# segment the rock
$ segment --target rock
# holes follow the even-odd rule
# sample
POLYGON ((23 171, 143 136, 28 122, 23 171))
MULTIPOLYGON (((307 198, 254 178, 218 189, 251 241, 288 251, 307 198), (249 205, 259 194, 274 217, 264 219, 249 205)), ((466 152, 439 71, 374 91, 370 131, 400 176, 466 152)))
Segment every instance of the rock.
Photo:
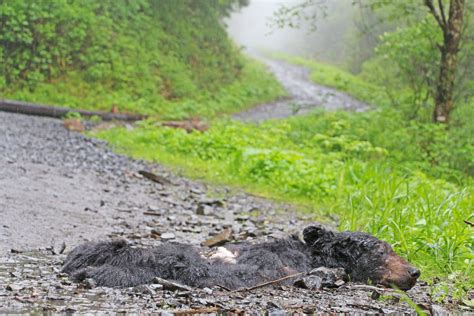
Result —
POLYGON ((267 303, 267 308, 270 309, 274 308, 278 310, 283 310, 283 307, 278 304, 278 303, 271 301, 267 303))
POLYGON ((90 278, 86 278, 83 282, 84 286, 84 288, 89 289, 93 289, 97 287, 97 284, 94 279, 90 278))
POLYGON ((15 284, 9 284, 7 285, 6 285, 5 289, 8 291, 17 292, 23 289, 23 287, 19 285, 15 284))
POLYGON ((235 219, 238 221, 245 221, 249 220, 250 217, 247 215, 238 215, 240 216, 236 216, 235 219))
POLYGON ((157 293, 149 285, 141 284, 143 285, 139 285, 133 288, 133 292, 141 294, 155 295, 157 293))
POLYGON ((207 246, 210 247, 223 245, 225 243, 231 240, 232 236, 232 229, 228 228, 226 228, 220 233, 208 239, 202 243, 203 246, 207 246))
POLYGON ((148 207, 148 211, 162 214, 163 212, 161 208, 156 205, 149 205, 148 207))
POLYGON ((336 287, 339 287, 345 284, 346 282, 343 280, 338 280, 334 283, 336 287))
POLYGON ((269 311, 268 310, 268 315, 271 316, 284 316, 290 314, 288 313, 284 310, 280 309, 274 309, 269 311))
POLYGON ((205 216, 211 215, 214 211, 214 210, 211 206, 203 204, 198 204, 196 211, 196 214, 199 215, 207 215, 205 216))
POLYGON ((334 268, 318 267, 320 268, 313 269, 309 274, 313 276, 317 276, 321 278, 323 287, 336 287, 340 286, 337 284, 345 284, 337 281, 342 281, 347 280, 347 275, 344 270, 343 268, 334 268))
POLYGON ((438 305, 431 305, 430 308, 431 315, 448 315, 450 314, 447 310, 442 307, 438 305))
POLYGON ((155 284, 159 284, 163 286, 163 289, 168 290, 173 290, 188 291, 192 291, 193 289, 191 287, 174 282, 170 281, 157 277, 156 277, 151 281, 155 284))
POLYGON ((313 290, 321 290, 323 286, 323 279, 318 276, 310 275, 306 277, 305 277, 294 282, 294 286, 301 288, 313 290))
POLYGON ((381 297, 381 293, 375 290, 374 290, 371 295, 371 298, 375 300, 377 300, 381 297))
POLYGON ((204 192, 204 191, 196 187, 194 187, 190 189, 190 193, 192 193, 198 195, 203 194, 204 192))
POLYGON ((223 200, 219 199, 202 199, 202 200, 198 202, 198 205, 196 209, 196 214, 199 215, 209 215, 213 213, 214 213, 214 207, 223 207, 225 206, 225 202, 223 200))
POLYGON ((162 233, 164 234, 160 234, 162 235, 160 236, 162 240, 171 240, 176 238, 174 237, 176 237, 174 233, 162 233))
POLYGON ((212 295, 213 294, 213 290, 207 287, 203 288, 202 291, 208 295, 212 295))
POLYGON ((156 230, 152 229, 149 236, 152 238, 157 239, 162 238, 159 236, 161 236, 159 232, 156 230))
POLYGON ((156 291, 157 290, 161 290, 163 289, 163 285, 159 284, 150 284, 149 286, 152 290, 156 291))
POLYGON ((15 272, 9 272, 9 275, 13 278, 17 278, 21 277, 21 273, 15 272))

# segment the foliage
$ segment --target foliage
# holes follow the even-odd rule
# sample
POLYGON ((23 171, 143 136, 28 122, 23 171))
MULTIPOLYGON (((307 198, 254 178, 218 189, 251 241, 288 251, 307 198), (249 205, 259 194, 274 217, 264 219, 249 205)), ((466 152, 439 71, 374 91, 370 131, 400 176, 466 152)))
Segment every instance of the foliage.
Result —
MULTIPOLYGON (((392 63, 396 64, 399 77, 397 81, 403 83, 404 87, 411 90, 411 102, 412 110, 408 109, 408 118, 412 119, 417 117, 421 108, 431 108, 432 118, 439 123, 449 123, 450 112, 459 104, 459 95, 465 95, 466 88, 470 87, 474 79, 465 66, 473 66, 472 40, 473 28, 468 24, 474 15, 474 6, 469 1, 461 0, 454 0, 449 2, 429 0, 421 1, 412 0, 400 1, 378 0, 352 1, 360 7, 362 13, 369 11, 369 19, 376 17, 384 22, 379 24, 372 33, 377 33, 391 24, 384 21, 397 21, 401 27, 396 31, 386 34, 381 38, 383 44, 378 47, 385 59, 378 59, 382 68, 386 66, 393 70, 392 63)), ((282 6, 276 14, 275 21, 278 26, 300 27, 303 22, 315 24, 328 9, 327 1, 304 0, 287 6, 282 6)), ((384 76, 386 78, 398 73, 389 73, 384 76)), ((468 91, 467 98, 472 97, 472 91, 468 91)), ((378 78, 377 82, 384 82, 378 78)))
POLYGON ((458 154, 452 153, 436 137, 445 137, 445 133, 436 133, 440 126, 434 124, 418 125, 407 124, 395 111, 388 110, 366 113, 318 112, 310 116, 268 122, 257 125, 217 120, 207 133, 187 133, 182 130, 158 127, 150 121, 131 131, 120 129, 99 132, 98 136, 109 141, 117 149, 135 156, 184 167, 198 176, 204 176, 215 181, 238 184, 277 197, 297 200, 311 206, 314 214, 338 220, 341 229, 364 230, 388 241, 424 271, 425 277, 456 273, 459 280, 473 276, 474 242, 470 229, 463 221, 474 217, 470 206, 474 201, 473 180, 454 168, 451 161, 458 154), (433 155, 443 163, 433 165, 425 155, 433 155), (457 175, 456 184, 441 179, 434 179, 434 175, 450 179, 457 175))
MULTIPOLYGON (((385 59, 384 64, 392 63, 398 67, 397 76, 398 80, 411 88, 413 95, 419 98, 421 94, 429 93, 434 96, 436 87, 435 84, 439 75, 439 66, 440 54, 436 46, 442 42, 442 35, 434 21, 431 19, 423 19, 421 22, 410 27, 400 29, 395 32, 384 34, 382 37, 382 44, 376 48, 377 54, 385 59)), ((389 75, 395 75, 391 72, 389 75)))
MULTIPOLYGON (((386 87, 386 91, 397 91, 396 95, 390 95, 392 105, 403 105, 401 109, 408 119, 418 118, 424 120, 431 119, 433 104, 432 100, 435 96, 437 82, 439 74, 440 54, 438 47, 442 42, 442 35, 436 23, 432 18, 424 18, 408 27, 400 28, 393 32, 386 33, 381 37, 381 44, 375 48, 376 56, 364 64, 360 77, 367 81, 386 87), (400 94, 404 96, 401 101, 400 94)), ((474 81, 474 77, 466 70, 472 67, 474 60, 472 50, 472 43, 466 41, 460 53, 460 63, 455 89, 456 97, 459 107, 473 96, 474 90, 471 86, 474 81)), ((468 28, 465 36, 473 32, 468 28)))
POLYGON ((108 1, 83 0, 33 1, 13 0, 0 2, 0 48, 3 66, 0 70, 0 92, 6 97, 36 102, 58 104, 78 108, 109 110, 114 104, 120 111, 150 114, 156 113, 174 118, 192 115, 204 115, 210 113, 235 111, 247 106, 273 98, 283 93, 275 80, 263 72, 262 67, 244 59, 228 38, 220 19, 232 9, 247 3, 241 0, 185 0, 176 2, 170 0, 108 1))
MULTIPOLYGON (((364 66, 364 72, 359 76, 352 75, 333 66, 281 54, 272 54, 273 57, 280 58, 295 64, 303 65, 312 70, 310 77, 315 83, 333 87, 369 104, 375 105, 384 115, 377 116, 376 123, 370 121, 362 114, 353 120, 355 124, 362 124, 361 129, 372 130, 366 137, 377 137, 377 139, 369 139, 384 148, 391 149, 401 145, 414 148, 408 151, 398 150, 400 157, 405 156, 410 161, 429 162, 422 167, 424 171, 436 177, 444 177, 451 180, 458 179, 463 173, 474 177, 474 140, 472 136, 474 132, 474 114, 473 110, 474 99, 467 97, 465 102, 460 102, 453 114, 451 128, 446 131, 445 127, 428 124, 431 120, 432 103, 405 86, 405 79, 400 79, 403 75, 394 73, 399 70, 398 65, 392 62, 392 68, 386 60, 382 61, 376 59, 364 66), (385 133, 384 129, 390 125, 394 135, 385 133), (386 85, 385 89, 377 85, 366 83, 370 81, 386 85), (397 126, 405 126, 407 129, 397 130, 397 126), (407 132, 414 138, 406 138, 407 132), (407 139, 406 143, 400 142, 407 139)), ((420 52, 420 55, 430 55, 425 52, 420 52)))

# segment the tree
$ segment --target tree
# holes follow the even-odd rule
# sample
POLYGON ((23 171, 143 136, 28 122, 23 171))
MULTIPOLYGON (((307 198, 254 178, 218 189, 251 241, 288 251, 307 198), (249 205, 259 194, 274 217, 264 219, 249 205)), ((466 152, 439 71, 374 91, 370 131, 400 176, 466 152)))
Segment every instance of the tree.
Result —
POLYGON ((461 41, 464 18, 465 0, 450 0, 449 11, 448 17, 442 0, 438 0, 437 5, 431 0, 424 0, 424 4, 428 7, 429 11, 436 20, 443 33, 443 44, 439 46, 441 54, 441 59, 439 77, 437 84, 437 90, 435 100, 435 109, 433 115, 434 122, 444 123, 448 123, 449 119, 450 113, 454 107, 454 87, 457 70, 459 46, 461 41))
MULTIPOLYGON (((373 10, 384 8, 389 11, 388 18, 395 19, 417 19, 422 15, 427 13, 435 19, 443 38, 438 47, 440 54, 440 58, 438 74, 435 91, 433 95, 434 103, 433 120, 438 123, 449 123, 450 114, 454 108, 454 92, 456 80, 460 47, 463 36, 464 17, 466 12, 466 7, 465 0, 412 0, 402 1, 380 0, 353 0, 353 5, 368 6, 373 10)), ((277 13, 275 21, 277 25, 281 27, 285 26, 298 27, 303 23, 314 23, 325 12, 326 0, 304 0, 293 6, 283 6, 277 13)))

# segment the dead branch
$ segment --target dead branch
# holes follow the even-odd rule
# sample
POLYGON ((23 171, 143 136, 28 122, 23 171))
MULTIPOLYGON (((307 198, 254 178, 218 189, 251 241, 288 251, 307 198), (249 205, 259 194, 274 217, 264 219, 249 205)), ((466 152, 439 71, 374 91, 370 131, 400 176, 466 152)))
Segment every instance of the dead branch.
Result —
POLYGON ((145 171, 146 170, 141 170, 137 172, 144 177, 152 181, 163 185, 167 185, 172 184, 169 180, 162 176, 160 176, 151 172, 145 171))
POLYGON ((249 291, 260 288, 270 285, 276 284, 278 283, 292 278, 301 276, 305 274, 304 272, 300 272, 302 273, 298 273, 290 275, 274 280, 262 283, 252 287, 238 289, 231 292, 236 292, 249 291))
POLYGON ((232 292, 232 290, 222 285, 217 284, 216 286, 228 292, 232 292))

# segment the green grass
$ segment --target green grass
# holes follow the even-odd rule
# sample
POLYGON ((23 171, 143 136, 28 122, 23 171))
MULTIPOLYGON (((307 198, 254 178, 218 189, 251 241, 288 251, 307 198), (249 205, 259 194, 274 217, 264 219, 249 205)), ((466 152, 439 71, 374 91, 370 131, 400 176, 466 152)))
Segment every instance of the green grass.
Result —
MULTIPOLYGON (((143 122, 140 127, 133 130, 117 129, 99 132, 96 136, 106 140, 118 150, 138 158, 143 158, 182 168, 189 175, 206 179, 214 182, 238 185, 254 192, 263 192, 268 196, 300 203, 311 210, 317 218, 337 219, 340 229, 361 230, 369 232, 393 244, 396 250, 422 269, 424 279, 450 276, 461 282, 468 280, 468 284, 473 285, 474 267, 474 237, 471 229, 462 220, 473 220, 474 188, 472 178, 459 176, 456 183, 430 176, 429 171, 436 168, 416 154, 417 146, 413 139, 416 132, 397 121, 390 126, 377 125, 389 119, 393 120, 392 113, 379 112, 356 114, 319 112, 309 117, 267 122, 261 125, 246 124, 225 120, 215 121, 210 130, 205 133, 187 133, 181 130, 157 127, 151 122, 143 122), (398 143, 386 140, 396 136, 398 143), (373 127, 367 126, 367 121, 373 122, 373 127)), ((444 169, 433 173, 450 175, 444 169)))
POLYGON ((24 89, 7 90, 2 95, 6 98, 56 105, 66 106, 76 109, 101 110, 109 111, 112 104, 118 104, 119 111, 152 115, 165 119, 181 119, 196 116, 210 118, 227 113, 238 112, 257 104, 273 100, 286 94, 281 86, 262 64, 252 60, 242 58, 243 66, 239 76, 232 82, 212 92, 204 90, 189 97, 173 100, 167 100, 158 94, 151 94, 139 97, 127 89, 115 89, 92 82, 85 81, 81 76, 71 73, 63 80, 38 84, 34 90, 24 89))

